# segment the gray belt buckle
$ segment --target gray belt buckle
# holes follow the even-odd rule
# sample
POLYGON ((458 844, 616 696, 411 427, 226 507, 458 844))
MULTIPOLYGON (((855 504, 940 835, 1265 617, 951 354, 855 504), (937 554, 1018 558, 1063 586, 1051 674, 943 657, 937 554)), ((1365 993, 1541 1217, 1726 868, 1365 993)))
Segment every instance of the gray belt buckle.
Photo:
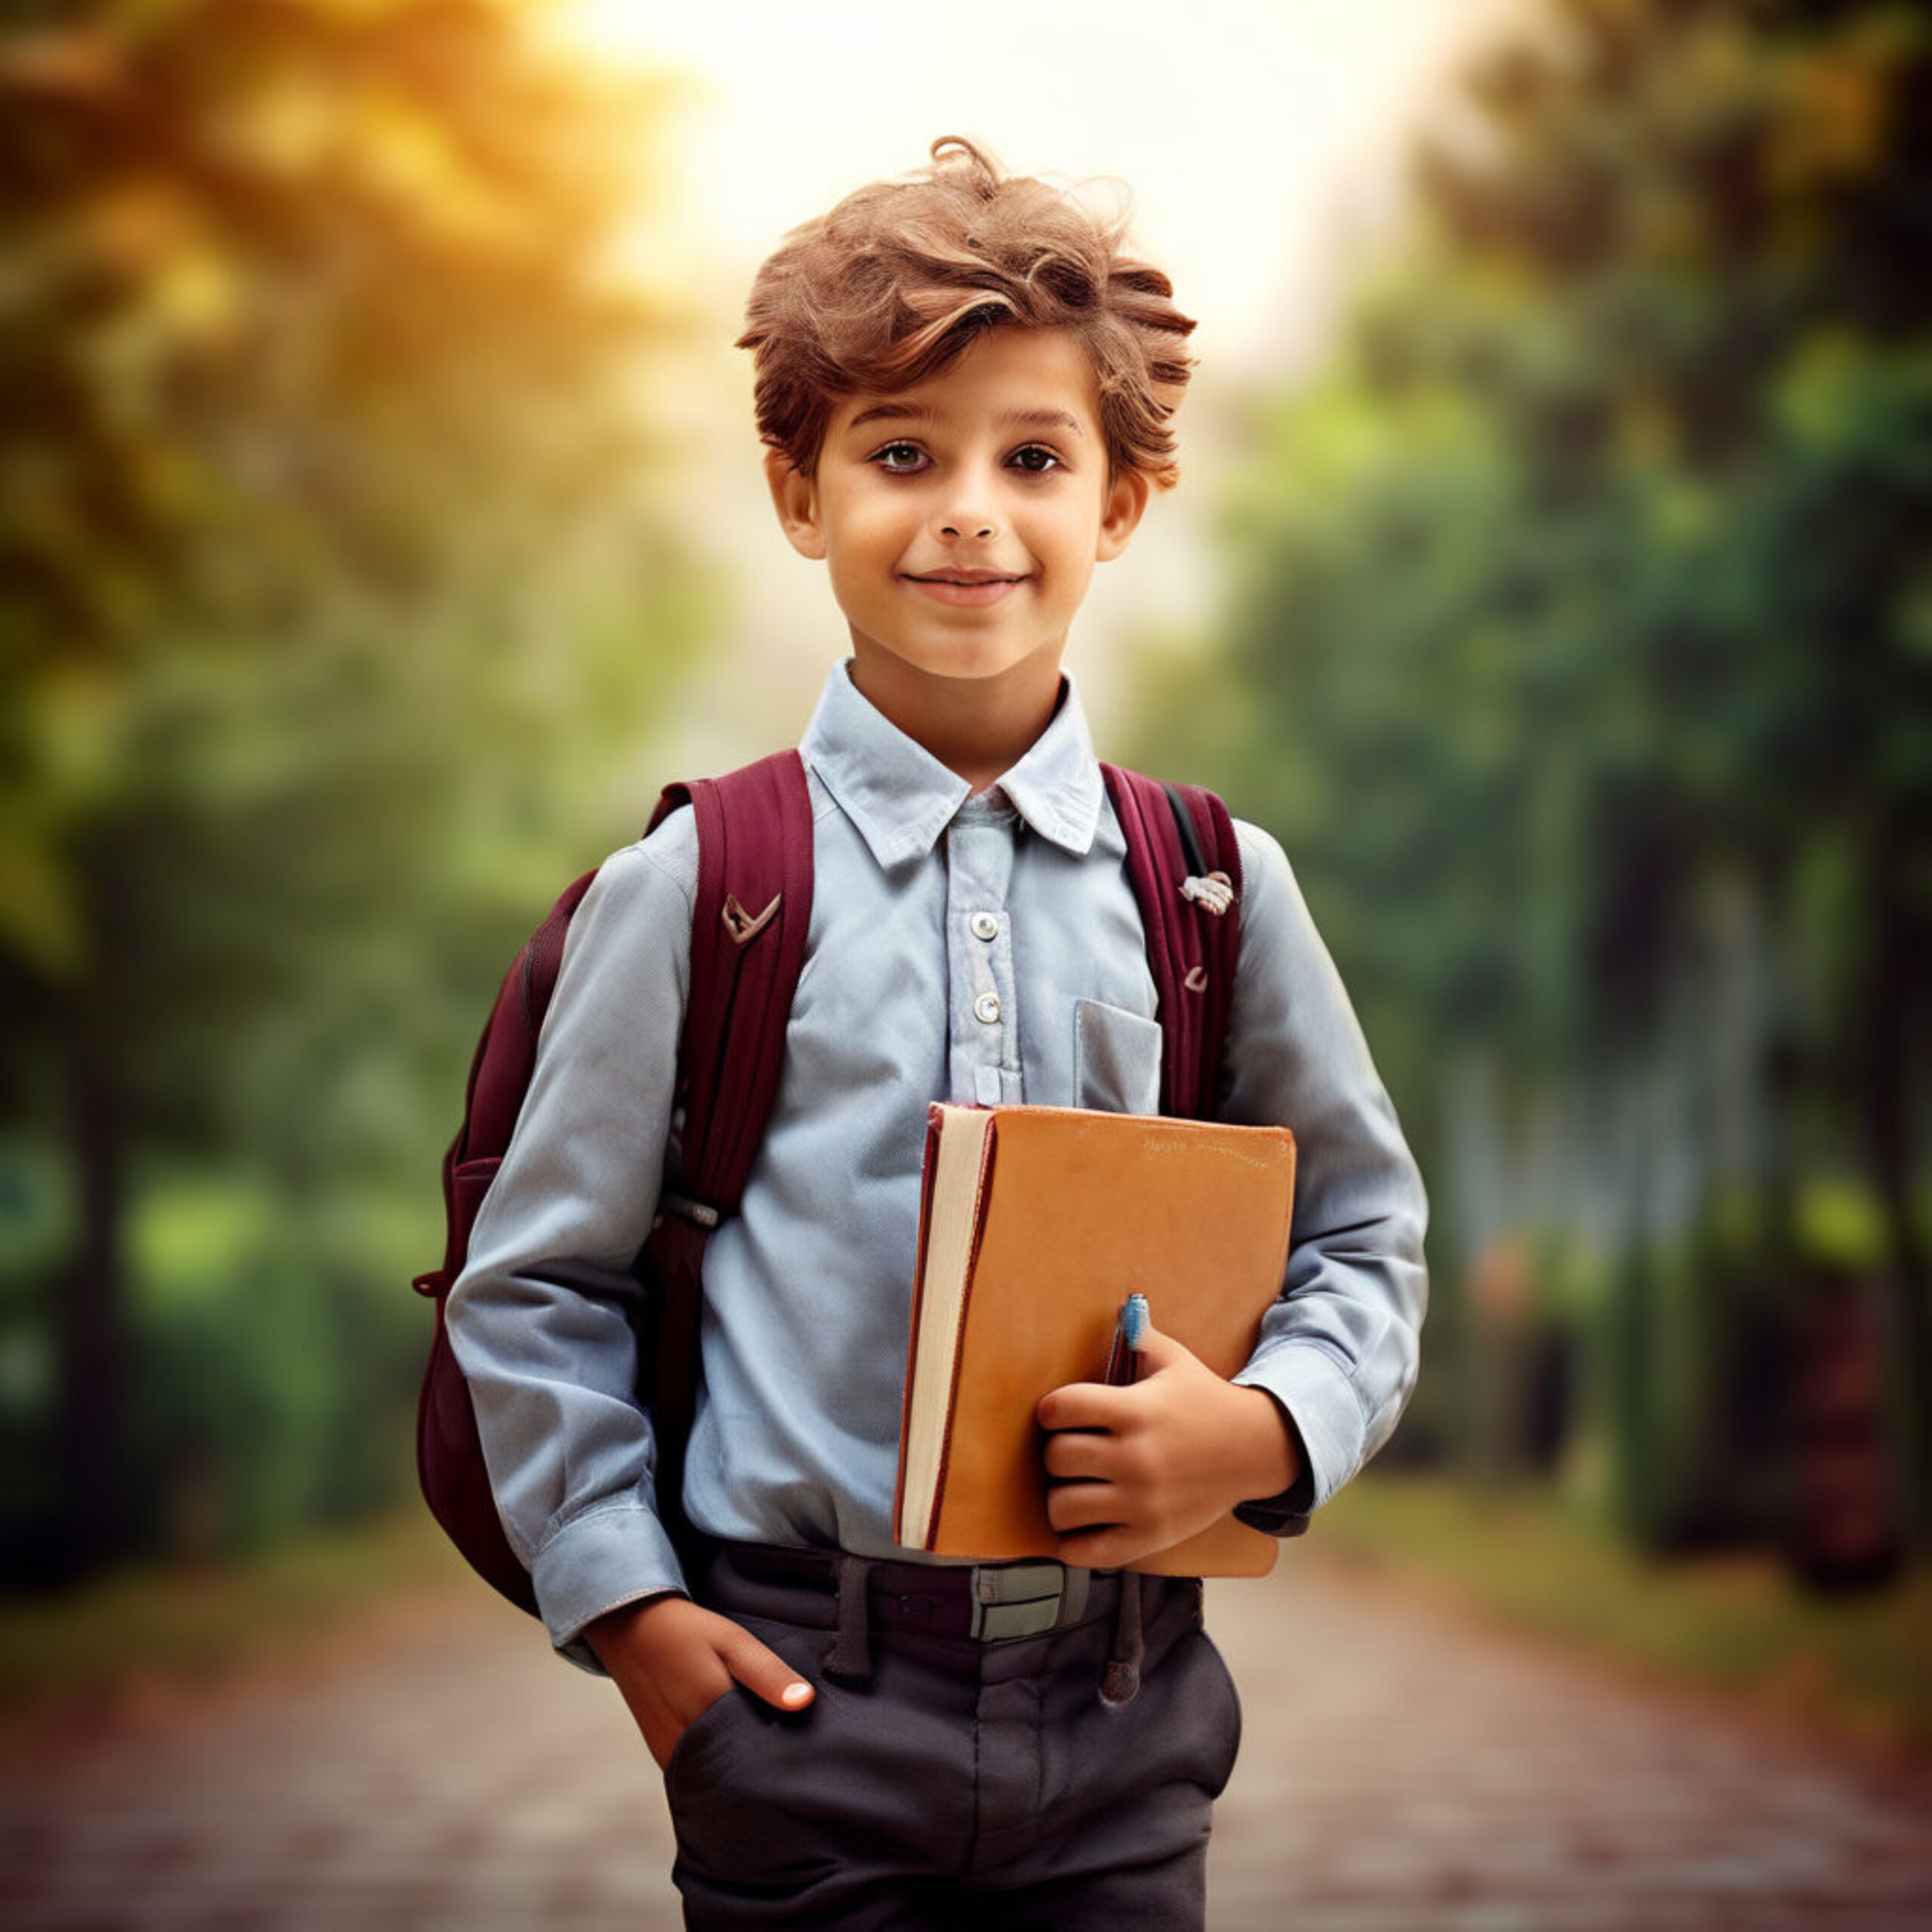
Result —
POLYGON ((1004 1642, 1042 1635, 1078 1620, 1087 1598, 1088 1573, 1051 1561, 976 1567, 974 1571, 974 1602, 970 1636, 983 1643, 1004 1642))

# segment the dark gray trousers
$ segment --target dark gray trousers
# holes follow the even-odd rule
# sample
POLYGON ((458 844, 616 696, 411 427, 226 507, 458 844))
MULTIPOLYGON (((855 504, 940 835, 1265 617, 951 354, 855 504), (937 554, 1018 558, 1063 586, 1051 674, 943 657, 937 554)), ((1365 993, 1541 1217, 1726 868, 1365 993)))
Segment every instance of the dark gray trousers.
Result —
POLYGON ((816 1702, 801 1714, 781 1714, 740 1689, 700 1716, 680 1740, 666 1772, 687 1926, 821 1927, 866 1932, 986 1925, 1064 1932, 1197 1932, 1204 1922, 1204 1872, 1212 1802, 1226 1783, 1239 1743, 1239 1706, 1224 1664, 1201 1629, 1199 1584, 1190 1580, 1099 1578, 1083 1620, 1048 1634, 995 1642, 871 1625, 858 1635, 865 1654, 854 1671, 852 1619, 841 1638, 829 1592, 749 1583, 721 1564, 699 1595, 750 1629, 817 1686, 816 1702), (1119 1647, 1118 1591, 1139 1589, 1140 1689, 1126 1702, 1103 1700, 1102 1681, 1119 1647))

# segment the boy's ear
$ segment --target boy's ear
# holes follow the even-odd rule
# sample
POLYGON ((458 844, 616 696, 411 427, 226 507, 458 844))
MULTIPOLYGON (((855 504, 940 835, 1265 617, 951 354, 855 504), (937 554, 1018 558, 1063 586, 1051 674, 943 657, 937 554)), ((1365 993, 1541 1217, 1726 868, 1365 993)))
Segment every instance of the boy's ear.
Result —
POLYGON ((1100 522, 1096 560, 1109 561, 1124 551, 1149 503, 1151 485, 1146 474, 1137 468, 1124 468, 1109 485, 1100 522))
POLYGON ((768 449, 764 459, 766 478, 778 519, 788 540, 801 555, 813 560, 823 560, 827 553, 820 519, 815 481, 799 472, 781 451, 768 449))

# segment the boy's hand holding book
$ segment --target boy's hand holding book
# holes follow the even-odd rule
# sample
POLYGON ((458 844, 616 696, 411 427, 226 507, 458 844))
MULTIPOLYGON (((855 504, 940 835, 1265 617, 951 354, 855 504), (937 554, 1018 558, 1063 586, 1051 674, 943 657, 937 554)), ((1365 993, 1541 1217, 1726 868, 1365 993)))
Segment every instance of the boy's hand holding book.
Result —
POLYGON ((1175 1544, 1218 1521, 1240 1503, 1273 1496, 1289 1487, 1300 1472, 1300 1450, 1281 1410, 1265 1391, 1234 1384, 1208 1367, 1180 1343, 1149 1326, 1138 1346, 1138 1377, 1127 1386, 1076 1382, 1051 1391, 1038 1402, 1035 1419, 1048 1435, 1043 1455, 1051 1484, 1046 1508, 1062 1561, 1093 1568, 1118 1568, 1175 1544))

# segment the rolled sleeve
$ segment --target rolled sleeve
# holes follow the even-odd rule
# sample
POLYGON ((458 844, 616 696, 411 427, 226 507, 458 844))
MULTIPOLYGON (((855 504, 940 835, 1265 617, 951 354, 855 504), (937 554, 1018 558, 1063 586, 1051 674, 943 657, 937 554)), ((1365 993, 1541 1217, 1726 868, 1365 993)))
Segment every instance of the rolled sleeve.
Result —
POLYGON ((623 1604, 685 1586, 678 1564, 656 1509, 656 1438, 638 1394, 638 1331, 650 1312, 637 1261, 654 1218, 671 1128, 678 1051, 689 975, 690 911, 696 848, 685 812, 644 844, 614 855, 600 871, 574 919, 512 1141, 478 1214, 467 1263, 446 1304, 451 1343, 469 1386, 491 1487, 509 1543, 531 1571, 537 1605, 553 1644, 574 1663, 598 1668, 580 1635, 586 1623, 623 1604))
POLYGON ((1315 929, 1281 846, 1269 835, 1244 823, 1237 826, 1244 871, 1239 974, 1230 1015, 1220 1117, 1235 1122, 1287 1125, 1297 1135, 1297 1171, 1291 1241, 1281 1297, 1266 1312, 1254 1353, 1235 1381, 1266 1389, 1280 1404, 1300 1438, 1305 1467, 1297 1482, 1282 1496, 1242 1506, 1242 1518, 1278 1534, 1291 1534, 1346 1484, 1391 1435, 1414 1386, 1428 1290, 1423 1252, 1427 1205, 1423 1185, 1334 965, 1315 929))
POLYGON ((653 1503, 641 1499, 607 1504, 573 1517, 537 1552, 531 1565, 533 1586, 551 1642, 566 1659, 599 1675, 602 1668, 581 1633, 591 1622, 625 1604, 685 1589, 680 1564, 653 1503))
POLYGON ((1261 1388, 1274 1398, 1294 1424, 1302 1452, 1303 1472, 1294 1485, 1278 1498, 1241 1506, 1238 1514, 1277 1533, 1287 1533, 1337 1491, 1365 1460, 1367 1420, 1348 1369, 1319 1346, 1290 1343, 1260 1352, 1234 1379, 1240 1385, 1261 1388))

